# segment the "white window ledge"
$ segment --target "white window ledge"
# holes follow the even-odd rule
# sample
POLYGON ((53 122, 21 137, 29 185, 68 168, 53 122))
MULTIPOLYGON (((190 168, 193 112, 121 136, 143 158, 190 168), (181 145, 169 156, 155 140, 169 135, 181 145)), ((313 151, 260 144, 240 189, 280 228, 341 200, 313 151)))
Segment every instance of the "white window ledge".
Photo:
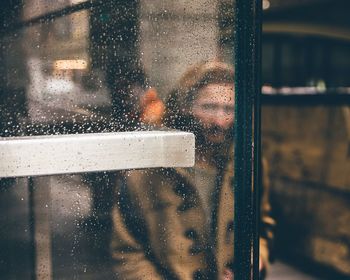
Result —
POLYGON ((5 138, 0 138, 0 177, 40 176, 46 175, 115 170, 142 168, 167 167, 189 167, 194 165, 195 139, 192 133, 176 131, 143 131, 141 132, 129 132, 85 134, 41 136, 5 138))

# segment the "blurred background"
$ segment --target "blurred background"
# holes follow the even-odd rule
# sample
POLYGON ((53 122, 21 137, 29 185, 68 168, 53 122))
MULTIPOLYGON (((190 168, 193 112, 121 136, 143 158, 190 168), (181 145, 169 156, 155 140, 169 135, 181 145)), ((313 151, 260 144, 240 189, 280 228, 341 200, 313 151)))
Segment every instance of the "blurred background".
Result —
MULTIPOLYGON (((124 131, 139 128, 141 123, 157 124, 162 115, 162 105, 150 111, 153 117, 147 119, 148 100, 161 105, 184 70, 199 61, 218 57, 233 64, 234 46, 234 1, 220 0, 167 1, 163 0, 89 0, 2 0, 0 15, 0 136, 5 137, 57 134, 124 131)), ((270 169, 272 210, 277 222, 275 249, 276 260, 267 279, 350 279, 350 20, 348 14, 350 2, 345 0, 263 0, 262 61, 262 135, 263 154, 269 162, 270 169)), ((108 249, 108 236, 110 229, 109 211, 113 201, 113 184, 116 174, 105 172, 96 174, 75 174, 30 178, 0 179, 0 278, 5 279, 34 279, 35 275, 45 279, 111 279, 108 249)))

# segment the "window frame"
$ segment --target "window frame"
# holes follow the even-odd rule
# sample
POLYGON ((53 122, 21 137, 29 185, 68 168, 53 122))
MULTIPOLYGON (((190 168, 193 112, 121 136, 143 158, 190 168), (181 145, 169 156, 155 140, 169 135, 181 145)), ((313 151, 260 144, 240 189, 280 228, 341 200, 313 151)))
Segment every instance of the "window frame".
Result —
POLYGON ((259 189, 262 183, 261 172, 261 135, 260 131, 261 113, 260 97, 261 91, 261 54, 262 16, 262 0, 236 0, 234 15, 234 27, 235 31, 234 46, 235 76, 235 132, 235 179, 233 183, 234 193, 234 211, 234 230, 235 234, 234 245, 235 273, 235 278, 240 279, 259 279, 259 241, 260 209, 260 193, 259 189))

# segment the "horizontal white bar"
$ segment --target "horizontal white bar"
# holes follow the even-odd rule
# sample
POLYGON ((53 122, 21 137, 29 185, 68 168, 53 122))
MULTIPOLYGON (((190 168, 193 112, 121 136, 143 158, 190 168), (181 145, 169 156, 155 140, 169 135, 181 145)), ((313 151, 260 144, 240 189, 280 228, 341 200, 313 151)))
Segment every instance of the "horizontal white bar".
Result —
POLYGON ((117 170, 139 168, 168 167, 189 167, 194 165, 195 139, 192 133, 176 131, 144 131, 140 132, 129 132, 63 135, 0 138, 0 177, 34 176, 71 173, 117 170))

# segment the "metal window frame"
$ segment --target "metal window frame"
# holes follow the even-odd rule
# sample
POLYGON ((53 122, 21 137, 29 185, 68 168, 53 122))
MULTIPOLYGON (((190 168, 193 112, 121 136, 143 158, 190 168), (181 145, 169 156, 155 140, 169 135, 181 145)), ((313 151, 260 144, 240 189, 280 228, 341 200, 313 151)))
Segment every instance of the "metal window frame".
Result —
POLYGON ((332 91, 333 90, 328 90, 324 93, 306 94, 261 94, 261 101, 262 105, 270 105, 293 106, 350 106, 350 94, 340 93, 336 90, 332 91))
POLYGON ((12 25, 2 29, 0 32, 0 38, 13 33, 20 29, 33 26, 33 25, 51 21, 52 20, 78 12, 84 10, 92 9, 112 1, 112 0, 99 1, 95 0, 87 0, 87 1, 77 4, 66 7, 44 14, 37 16, 27 20, 17 22, 12 25))
POLYGON ((235 9, 235 36, 234 40, 235 82, 235 166, 235 181, 233 185, 235 197, 234 201, 235 211, 234 227, 235 235, 234 245, 235 271, 235 279, 245 280, 246 279, 259 279, 259 239, 260 209, 259 186, 261 186, 260 161, 261 147, 260 122, 261 108, 260 104, 261 82, 261 44, 262 22, 262 0, 236 0, 235 9))

